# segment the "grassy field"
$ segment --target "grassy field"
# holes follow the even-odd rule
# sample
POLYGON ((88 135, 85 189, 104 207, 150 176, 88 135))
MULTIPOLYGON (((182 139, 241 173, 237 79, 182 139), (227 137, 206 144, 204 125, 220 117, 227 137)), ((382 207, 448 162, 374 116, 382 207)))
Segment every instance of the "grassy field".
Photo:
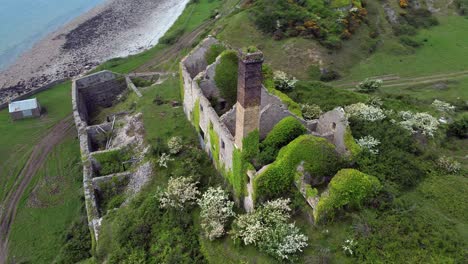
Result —
POLYGON ((28 262, 33 263, 52 263, 65 242, 65 235, 70 225, 80 214, 80 210, 82 206, 82 180, 79 145, 74 132, 59 145, 57 145, 47 158, 46 162, 31 182, 21 200, 18 209, 15 221, 11 228, 9 247, 9 260, 18 263, 28 262))
POLYGON ((45 112, 39 119, 28 119, 16 121, 11 120, 7 109, 0 110, 0 131, 2 131, 0 138, 0 202, 4 199, 13 186, 15 180, 27 159, 36 142, 52 127, 59 121, 71 114, 71 87, 70 82, 66 82, 36 95, 45 112))

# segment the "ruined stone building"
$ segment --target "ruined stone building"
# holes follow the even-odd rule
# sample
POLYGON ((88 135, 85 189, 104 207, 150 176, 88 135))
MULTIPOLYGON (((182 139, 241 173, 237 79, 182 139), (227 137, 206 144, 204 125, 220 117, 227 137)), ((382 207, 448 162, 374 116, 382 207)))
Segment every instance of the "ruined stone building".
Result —
POLYGON ((152 167, 150 162, 141 162, 148 149, 144 144, 144 130, 141 113, 130 113, 124 112, 110 113, 106 116, 99 119, 94 116, 103 109, 111 107, 117 103, 121 97, 130 92, 134 92, 140 96, 139 92, 128 77, 107 71, 103 71, 74 80, 72 84, 72 102, 74 119, 78 134, 83 165, 83 185, 89 226, 94 239, 98 240, 101 221, 106 212, 102 205, 105 199, 111 199, 105 196, 103 189, 107 188, 107 194, 110 187, 117 194, 125 193, 128 199, 142 188, 152 174, 152 167), (121 158, 126 160, 117 160, 118 165, 122 166, 117 171, 103 170, 105 164, 101 164, 99 156, 111 156, 117 159, 121 158))
MULTIPOLYGON (((264 60, 263 54, 259 51, 250 53, 239 52, 237 102, 233 108, 219 116, 208 99, 214 95, 219 96, 219 90, 214 80, 216 69, 220 62, 220 55, 213 64, 208 65, 205 56, 211 46, 220 42, 214 38, 209 37, 203 41, 189 54, 182 60, 180 66, 183 83, 182 87, 183 105, 187 117, 193 124, 199 133, 201 145, 212 158, 219 171, 225 174, 232 173, 233 167, 233 155, 235 149, 242 150, 242 142, 244 137, 254 130, 258 130, 262 140, 279 121, 286 117, 291 116, 303 123, 311 134, 325 138, 335 145, 337 152, 343 154, 347 152, 344 142, 344 136, 347 125, 344 111, 340 108, 325 113, 317 120, 306 121, 290 112, 285 104, 277 97, 269 93, 262 83, 262 64, 264 60)), ((244 201, 245 207, 251 207, 252 188, 246 188, 249 190, 248 201, 244 201)))

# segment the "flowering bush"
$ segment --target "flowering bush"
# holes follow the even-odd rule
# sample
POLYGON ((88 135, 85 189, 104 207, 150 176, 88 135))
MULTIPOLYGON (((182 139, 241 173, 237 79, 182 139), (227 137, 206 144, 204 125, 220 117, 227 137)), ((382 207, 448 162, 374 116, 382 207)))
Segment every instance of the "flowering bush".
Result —
POLYGON ((168 168, 168 167, 167 163, 174 160, 174 159, 170 157, 170 154, 164 153, 162 153, 162 154, 158 160, 158 163, 160 167, 163 167, 168 168))
POLYGON ((200 193, 197 187, 198 182, 193 182, 193 179, 189 177, 182 177, 172 178, 172 176, 169 180, 167 190, 163 192, 159 199, 162 208, 167 208, 182 209, 187 206, 195 204, 197 197, 200 193))
POLYGON ((427 113, 417 113, 415 114, 409 111, 402 111, 399 113, 403 121, 399 122, 400 126, 414 134, 419 133, 429 136, 433 136, 439 125, 439 123, 436 118, 427 113))
POLYGON ((298 80, 294 77, 292 77, 288 76, 285 72, 279 71, 275 71, 274 73, 274 77, 273 77, 275 85, 276 88, 281 91, 286 92, 293 90, 298 80))
POLYGON ((357 103, 345 107, 345 110, 347 117, 353 117, 361 120, 373 122, 381 120, 382 120, 387 117, 386 116, 381 108, 374 106, 367 105, 363 103, 357 103))
POLYGON ((371 153, 374 154, 378 154, 379 150, 376 148, 381 142, 377 139, 373 138, 373 137, 368 135, 357 140, 357 143, 361 148, 366 149, 371 153))
POLYGON ((169 149, 169 153, 175 155, 179 153, 182 149, 183 145, 182 144, 182 138, 177 136, 173 136, 175 137, 170 138, 167 144, 169 149))
POLYGON ((452 105, 446 102, 442 101, 436 99, 436 100, 433 101, 432 106, 437 110, 440 112, 445 113, 453 113, 455 110, 455 106, 452 105))
POLYGON ((457 173, 459 172, 461 168, 461 164, 458 162, 449 157, 443 156, 437 160, 437 163, 438 167, 445 171, 449 173, 457 173))
POLYGON ((231 232, 233 239, 242 241, 245 245, 254 244, 261 250, 279 259, 289 259, 291 255, 301 251, 307 244, 308 239, 305 235, 301 234, 299 229, 293 224, 286 223, 290 217, 289 199, 278 199, 273 201, 268 202, 254 212, 249 214, 241 215, 237 217, 233 224, 233 229, 231 232))
POLYGON ((342 244, 342 248, 345 254, 350 255, 352 256, 357 245, 357 241, 356 243, 353 239, 347 239, 343 245, 342 244))
POLYGON ((315 104, 310 105, 308 104, 302 104, 301 107, 301 109, 304 119, 309 120, 315 119, 319 118, 322 113, 321 107, 315 104))
POLYGON ((375 79, 365 79, 363 82, 359 83, 357 87, 359 92, 363 92, 368 93, 374 92, 380 88, 382 86, 383 82, 383 81, 379 79, 373 80, 375 79))
POLYGON ((201 199, 198 200, 198 203, 201 208, 201 225, 205 232, 205 234, 211 241, 224 235, 225 231, 224 227, 230 217, 234 216, 233 207, 234 203, 230 201, 226 192, 219 187, 217 188, 210 187, 203 195, 201 199))

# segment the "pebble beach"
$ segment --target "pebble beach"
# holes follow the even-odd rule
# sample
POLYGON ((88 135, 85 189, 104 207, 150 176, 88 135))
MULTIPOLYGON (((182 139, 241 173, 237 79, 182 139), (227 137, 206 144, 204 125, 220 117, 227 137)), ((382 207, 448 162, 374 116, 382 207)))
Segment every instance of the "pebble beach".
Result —
POLYGON ((36 43, 32 48, 21 55, 11 66, 0 72, 0 104, 11 100, 18 96, 58 80, 75 77, 86 72, 105 61, 117 57, 124 57, 141 52, 154 46, 181 14, 189 0, 109 0, 75 19, 36 43))

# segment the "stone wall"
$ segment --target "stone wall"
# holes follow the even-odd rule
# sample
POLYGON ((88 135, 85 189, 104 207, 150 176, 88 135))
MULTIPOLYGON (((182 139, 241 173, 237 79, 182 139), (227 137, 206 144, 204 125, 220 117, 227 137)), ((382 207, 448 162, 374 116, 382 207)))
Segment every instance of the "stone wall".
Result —
MULTIPOLYGON (((112 122, 105 122, 98 125, 88 126, 88 121, 90 112, 96 110, 96 107, 107 107, 112 106, 117 98, 126 90, 130 90, 127 86, 125 79, 114 73, 107 71, 103 71, 72 81, 72 99, 73 115, 79 139, 83 166, 83 183, 88 222, 93 239, 97 241, 99 237, 99 230, 102 217, 96 196, 100 185, 115 178, 120 179, 132 178, 133 172, 129 171, 112 175, 98 176, 95 169, 96 165, 92 155, 98 151, 97 145, 102 144, 106 137, 101 137, 98 135, 104 135, 112 130, 112 122)), ((113 148, 98 152, 112 151, 117 148, 113 148)))
POLYGON ((187 118, 193 122, 191 114, 195 111, 199 111, 200 115, 200 119, 199 124, 193 124, 202 132, 204 139, 202 146, 210 155, 212 145, 219 145, 219 157, 215 158, 219 160, 219 166, 227 170, 232 170, 232 155, 235 147, 234 143, 234 139, 230 131, 221 120, 209 101, 204 95, 202 90, 199 85, 197 80, 200 80, 204 76, 214 76, 214 67, 210 67, 210 71, 206 73, 207 64, 205 59, 205 55, 211 45, 219 42, 216 39, 209 37, 203 41, 190 53, 183 59, 180 64, 183 83, 184 100, 183 105, 187 118), (209 134, 210 128, 219 136, 219 142, 211 142, 209 134), (199 102, 199 109, 194 109, 197 101, 199 102))

